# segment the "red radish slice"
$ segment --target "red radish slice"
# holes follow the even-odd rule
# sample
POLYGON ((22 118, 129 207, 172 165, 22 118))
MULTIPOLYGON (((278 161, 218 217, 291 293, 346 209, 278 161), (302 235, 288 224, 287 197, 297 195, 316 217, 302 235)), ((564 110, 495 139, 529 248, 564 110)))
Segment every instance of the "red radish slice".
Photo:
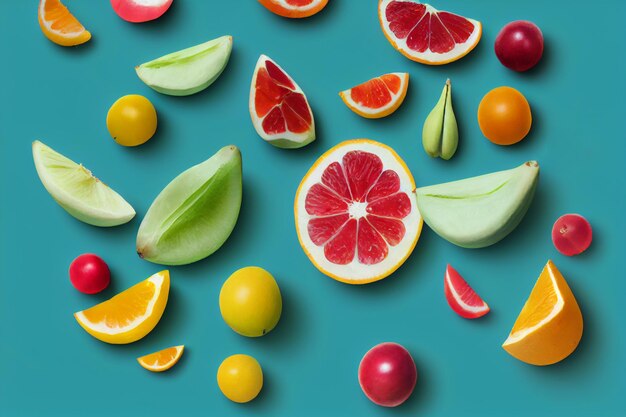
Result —
POLYGON ((135 23, 139 23, 154 20, 162 16, 170 7, 173 1, 174 0, 111 0, 111 5, 118 16, 124 20, 135 23))
POLYGON ((453 267, 447 265, 444 283, 444 290, 447 301, 451 308, 460 316, 469 319, 473 319, 481 317, 485 315, 490 311, 489 307, 473 289, 469 285, 453 267))

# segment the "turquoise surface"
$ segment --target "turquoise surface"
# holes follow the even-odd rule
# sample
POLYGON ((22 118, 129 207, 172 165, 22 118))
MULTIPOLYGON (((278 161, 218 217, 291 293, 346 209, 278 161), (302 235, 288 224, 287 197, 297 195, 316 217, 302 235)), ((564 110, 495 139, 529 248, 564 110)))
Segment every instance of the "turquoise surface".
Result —
POLYGON ((624 416, 625 348, 623 310, 624 278, 620 263, 624 256, 625 57, 624 1, 604 1, 602 9, 561 1, 436 1, 435 6, 482 20, 485 34, 475 51, 459 62, 442 67, 429 67, 407 60, 391 47, 378 27, 376 1, 333 0, 320 15, 298 22, 274 16, 254 1, 179 1, 157 22, 135 25, 119 20, 106 1, 67 0, 67 5, 94 35, 88 44, 71 50, 55 46, 40 33, 35 0, 0 2, 0 79, 4 80, 0 97, 0 182, 3 195, 0 206, 0 415, 5 416, 371 416, 624 416), (396 148, 421 186, 514 167, 529 159, 538 159, 542 172, 537 196, 522 225, 501 243, 487 249, 467 250, 453 246, 425 227, 414 254, 392 277, 378 283, 356 288, 333 281, 317 271, 299 247, 293 225, 292 203, 298 182, 321 153, 344 139, 370 137, 396 148), (244 203, 239 221, 228 243, 208 259, 188 266, 171 268, 172 288, 167 310, 159 326, 143 340, 127 346, 108 346, 87 335, 71 315, 107 298, 162 269, 135 256, 136 229, 154 197, 177 173, 205 159, 228 143, 241 147, 244 163, 244 203), (553 259, 568 280, 583 310, 586 331, 578 350, 564 362, 547 368, 531 367, 512 358, 500 347, 547 259, 553 259), (30 144, 37 138, 88 167, 135 206, 138 218, 123 227, 101 229, 82 224, 65 213, 47 194, 34 171, 30 144), (248 115, 249 81, 260 53, 270 55, 294 77, 307 94, 315 114, 318 140, 300 151, 283 151, 264 143, 255 133, 248 115), (214 85, 200 94, 181 98, 159 95, 140 82, 132 67, 152 58, 226 34, 234 35, 232 62, 214 85), (284 295, 284 314, 276 330, 261 339, 247 339, 232 332, 219 316, 218 295, 222 283, 236 268, 258 264, 274 274, 284 295), (414 356, 419 372, 418 385, 410 401, 393 411, 373 405, 361 392, 356 377, 360 357, 373 345, 386 341, 402 342, 414 356), (477 104, 486 92, 499 85, 515 86, 527 96, 534 113, 533 131, 525 141, 513 147, 497 147, 482 137, 476 121, 477 104), (411 79, 408 97, 396 114, 384 120, 368 121, 349 112, 336 93, 382 72, 409 71, 411 79), (119 147, 108 135, 104 120, 109 107, 120 95, 142 93, 154 103, 160 116, 158 134, 146 145, 133 149, 119 147), (496 33, 508 20, 531 19, 544 30, 547 52, 539 67, 525 75, 501 67, 492 50, 496 33), (454 108, 462 131, 459 152, 450 162, 431 159, 421 149, 421 126, 449 76, 454 84, 454 108), (234 353, 249 353, 261 362, 267 380, 259 398, 246 406, 230 403, 218 390, 215 375, 221 360, 234 353), (490 304, 492 312, 482 320, 466 321, 452 313, 442 294, 445 264, 452 263, 490 304), (558 216, 569 211, 584 214, 594 226, 594 243, 585 254, 568 259, 552 247, 549 230, 558 216), (100 254, 112 268, 112 286, 98 296, 79 294, 69 283, 67 269, 73 258, 86 251, 100 254), (134 358, 177 343, 188 347, 180 363, 167 374, 152 374, 139 367, 134 358))

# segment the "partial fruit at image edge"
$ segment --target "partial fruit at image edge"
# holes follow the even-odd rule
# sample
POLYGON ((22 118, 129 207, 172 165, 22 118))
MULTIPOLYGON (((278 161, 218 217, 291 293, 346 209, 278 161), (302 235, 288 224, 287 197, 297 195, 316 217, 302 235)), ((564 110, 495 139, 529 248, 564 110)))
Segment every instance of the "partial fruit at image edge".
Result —
POLYGON ((33 141, 32 146, 33 158, 37 172, 42 183, 48 192, 59 205, 75 218, 88 224, 101 227, 108 227, 120 225, 129 222, 135 215, 135 210, 121 196, 98 179, 88 169, 64 156, 39 141, 33 141))
POLYGON ((557 219, 553 226, 552 233, 552 240, 555 247, 560 253, 566 256, 574 256, 580 254, 588 249, 592 242, 593 236, 592 228, 589 222, 582 216, 578 214, 565 214, 557 219))
POLYGON ((516 168, 452 182, 418 188, 416 191, 418 208, 428 226, 440 236, 455 245, 467 248, 480 248, 492 245, 503 239, 517 227, 525 215, 533 200, 539 177, 539 164, 535 161, 529 161, 516 168))
POLYGON ((384 279, 400 267, 412 252, 419 238, 423 222, 417 207, 414 180, 406 164, 394 150, 386 145, 369 139, 356 139, 340 143, 323 154, 313 165, 304 177, 297 190, 294 205, 294 215, 299 242, 310 261, 324 274, 338 281, 349 284, 364 284, 384 279))
POLYGON ((103 259, 94 254, 82 254, 72 261, 69 268, 69 274, 72 285, 79 291, 86 294, 95 294, 100 292, 107 288, 110 282, 110 269, 103 259))
POLYGON ((236 354, 225 359, 218 368, 217 377, 217 383, 222 393, 230 400, 237 403, 246 403, 251 401, 257 397, 263 386, 263 374, 262 369, 257 360, 248 355, 240 354, 236 354))
POLYGON ((217 80, 228 64, 232 49, 233 40, 232 36, 223 36, 204 43, 171 53, 140 65, 135 68, 138 77, 148 86, 159 93, 176 96, 188 96, 199 92, 207 88, 217 80))
POLYGON ((366 353, 359 364, 358 375, 359 384, 363 392, 375 404, 386 407, 396 407, 405 402, 411 395, 416 385, 418 376, 415 362, 407 349, 396 343, 387 342, 375 346, 366 353))
POLYGON ((537 65, 543 56, 544 46, 544 40, 543 35, 538 26, 531 22, 527 21, 513 21, 504 26, 497 36, 494 46, 495 53, 500 62, 506 67, 512 70, 520 72, 528 71, 537 65))
POLYGON ((295 149, 305 146, 315 140, 315 124, 313 114, 305 94, 295 81, 276 63, 265 55, 261 55, 258 60, 253 75, 250 90, 249 107, 252 123, 258 135, 265 141, 278 148, 295 149))
POLYGON ((119 145, 130 147, 138 146, 146 142, 153 137, 157 128, 157 114, 155 109, 151 102, 146 98, 140 95, 133 94, 124 96, 120 98, 112 105, 107 114, 106 122, 107 128, 111 136, 119 145))
POLYGON ((452 266, 447 265, 444 281, 444 292, 446 299, 452 310, 460 316, 467 319, 474 319, 479 318, 489 313, 490 309, 488 305, 482 299, 463 278, 452 266))
POLYGON ((141 258, 154 263, 166 265, 184 265, 204 259, 219 249, 232 233, 238 219, 242 200, 242 162, 240 150, 234 144, 222 148, 209 159, 184 171, 169 183, 158 195, 148 210, 139 227, 136 242, 137 253, 141 258))
POLYGON ((141 339, 151 332, 158 323, 161 318, 167 303, 170 286, 170 280, 169 271, 164 270, 133 286, 106 301, 85 310, 77 312, 74 316, 79 324, 85 331, 98 340, 112 344, 128 344, 141 339))
POLYGON ((184 345, 170 347, 138 358, 137 359, 138 363, 145 369, 154 372, 163 372, 168 370, 178 363, 184 352, 184 345))
POLYGON ((282 310, 282 299, 280 290, 276 281, 270 273, 259 267, 247 267, 234 272, 224 283, 220 291, 219 300, 220 312, 225 322, 238 334, 249 337, 259 337, 265 335, 275 328, 281 316, 282 310))
POLYGON ((111 5, 116 14, 121 18, 126 21, 134 23, 141 23, 157 19, 163 15, 170 7, 173 1, 174 0, 111 0, 111 5))
POLYGON ((85 28, 69 11, 59 0, 40 0, 38 10, 38 19, 40 27, 44 35, 51 41, 62 46, 75 46, 85 43, 91 39, 91 34, 85 28))
POLYGON ((512 145, 519 142, 525 138, 530 131, 532 124, 532 115, 530 105, 524 96, 516 89, 510 87, 503 86, 494 89, 487 93, 480 102, 477 115, 479 126, 484 136, 496 145, 512 145))
POLYGON ((270 11, 280 16, 290 18, 304 18, 312 16, 318 13, 327 5, 329 0, 258 0, 260 4, 261 4, 270 11))
POLYGON ((424 123, 422 133, 422 142, 425 152, 432 157, 440 157, 445 160, 451 159, 457 150, 459 137, 458 127, 452 104, 452 87, 449 78, 444 87, 438 102, 428 116, 424 123))
POLYGON ((409 77, 409 73, 389 73, 369 80, 350 89, 342 91, 339 94, 344 103, 355 113, 363 117, 373 119, 382 118, 392 114, 398 109, 404 100, 408 89, 409 77))
POLYGON ((579 344, 583 333, 583 317, 577 302, 565 279, 552 261, 548 261, 515 323, 507 339, 502 346, 509 354, 521 361, 532 365, 541 366, 550 365, 561 361, 573 353, 579 344))
POLYGON ((392 46, 407 58, 420 63, 430 65, 443 65, 460 59, 473 50, 480 41, 482 33, 482 25, 478 21, 445 11, 440 11, 427 4, 423 4, 416 0, 380 0, 378 8, 379 21, 385 36, 392 46))

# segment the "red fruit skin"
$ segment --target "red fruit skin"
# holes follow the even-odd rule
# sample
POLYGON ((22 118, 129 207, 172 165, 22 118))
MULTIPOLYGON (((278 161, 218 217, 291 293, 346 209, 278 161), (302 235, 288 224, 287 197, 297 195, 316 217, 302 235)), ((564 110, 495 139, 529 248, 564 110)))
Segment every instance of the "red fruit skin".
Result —
POLYGON ((592 229, 590 224, 583 216, 576 214, 566 214, 558 218, 553 226, 552 233, 552 240, 555 247, 562 255, 571 256, 577 255, 585 251, 590 245, 592 241, 592 229))
POLYGON ((406 401, 414 390, 417 380, 417 370, 414 362, 409 352, 402 345, 387 342, 375 346, 366 353, 360 363, 358 373, 359 384, 367 397, 377 405, 388 407, 395 407, 406 401))
POLYGON ((110 282, 110 271, 106 263, 99 257, 93 254, 84 254, 77 257, 71 264, 69 270, 70 280, 73 286, 79 291, 86 294, 95 294, 107 288, 110 282))
POLYGON ((120 18, 129 22, 136 23, 140 23, 156 19, 163 15, 169 8, 174 0, 157 0, 153 1, 158 4, 154 6, 147 6, 138 4, 133 0, 111 0, 111 4, 113 9, 120 18))
POLYGON ((483 316, 490 312, 490 309, 487 305, 473 289, 469 285, 454 268, 447 264, 446 274, 444 277, 444 293, 447 301, 452 310, 460 316, 467 319, 475 319, 483 316), (447 278, 449 275, 452 281, 458 283, 456 288, 457 292, 471 291, 472 295, 485 306, 484 310, 477 312, 468 311, 461 306, 454 297, 447 278))
POLYGON ((514 71, 523 72, 533 68, 542 58, 544 47, 544 39, 541 31, 534 23, 527 21, 514 21, 504 26, 496 38, 494 49, 497 57, 504 66, 514 71))

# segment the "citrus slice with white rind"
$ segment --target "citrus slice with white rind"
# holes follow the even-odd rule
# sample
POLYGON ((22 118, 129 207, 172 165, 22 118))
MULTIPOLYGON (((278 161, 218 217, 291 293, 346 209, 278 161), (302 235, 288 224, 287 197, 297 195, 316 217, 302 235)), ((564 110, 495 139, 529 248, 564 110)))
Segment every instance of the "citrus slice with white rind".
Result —
POLYGON ((407 93, 409 77, 409 73, 390 73, 376 77, 345 91, 340 92, 339 95, 347 106, 353 111, 359 115, 366 118, 380 118, 388 116, 397 110, 402 103, 407 93))
POLYGON ((152 372, 163 372, 168 370, 176 364, 182 356, 184 349, 184 345, 180 345, 171 347, 137 358, 138 363, 144 368, 152 372))
POLYGON ((114 344, 125 344, 134 342, 144 337, 153 330, 158 323, 165 309, 167 303, 170 285, 169 271, 165 270, 151 276, 147 279, 120 293, 108 300, 86 310, 76 312, 74 316, 80 325, 93 337, 104 342, 114 344))
POLYGON ((482 25, 478 21, 448 12, 438 10, 428 4, 423 4, 415 0, 379 0, 379 21, 386 37, 394 48, 411 60, 430 65, 442 65, 458 60, 473 50, 480 40, 482 33, 482 25))
POLYGON ((40 179, 46 189, 56 202, 70 214, 79 220, 95 226, 105 227, 114 226, 126 223, 135 216, 135 211, 121 196, 102 182, 81 164, 78 164, 57 152, 39 141, 33 141, 32 149, 35 166, 40 179))
POLYGON ((294 210, 297 234, 304 251, 311 261, 321 272, 341 282, 352 284, 364 284, 385 278, 401 266, 414 249, 422 228, 422 218, 417 208, 414 180, 407 166, 394 150, 384 144, 366 139, 357 139, 343 142, 332 148, 319 158, 304 177, 296 193, 294 210))
POLYGON ((304 18, 312 16, 322 10, 327 4, 329 0, 259 0, 260 3, 269 10, 278 15, 290 18, 304 18))
POLYGON ((467 319, 475 319, 486 315, 490 310, 489 306, 482 299, 463 278, 451 265, 447 265, 444 281, 444 292, 446 299, 452 310, 460 316, 467 319))

